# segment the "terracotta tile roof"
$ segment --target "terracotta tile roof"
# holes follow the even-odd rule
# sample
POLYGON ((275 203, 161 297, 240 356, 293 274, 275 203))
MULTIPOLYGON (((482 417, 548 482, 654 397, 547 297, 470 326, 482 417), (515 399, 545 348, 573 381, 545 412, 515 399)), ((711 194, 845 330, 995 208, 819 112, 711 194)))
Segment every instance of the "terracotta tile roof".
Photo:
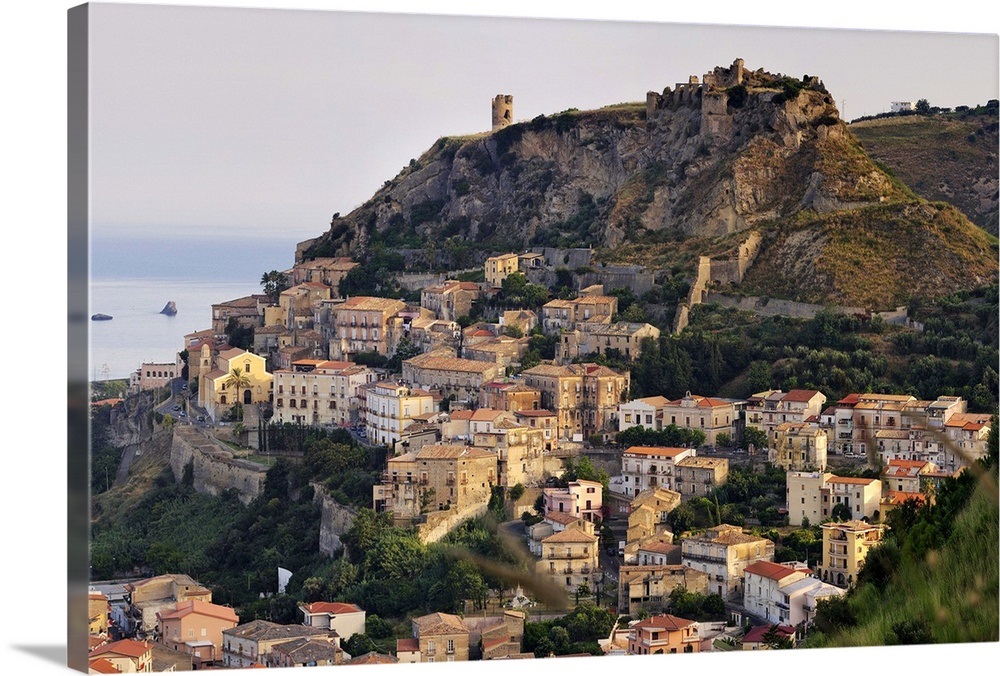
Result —
POLYGON ((394 312, 398 311, 405 307, 405 303, 400 300, 376 297, 356 296, 345 301, 341 304, 332 308, 335 311, 351 310, 360 311, 371 311, 394 312))
POLYGON ((89 634, 88 637, 88 646, 91 651, 96 648, 109 642, 106 637, 89 634))
MULTIPOLYGON (((777 563, 765 561, 759 561, 745 568, 745 572, 753 574, 773 580, 780 580, 799 571, 792 567, 777 563)), ((812 571, 804 570, 800 572, 808 573, 812 571)))
POLYGON ((923 469, 932 469, 932 464, 928 462, 916 460, 898 460, 891 460, 883 469, 882 476, 893 477, 916 477, 921 475, 923 469))
POLYGON ((678 454, 692 450, 687 448, 667 447, 656 447, 634 446, 625 450, 624 454, 652 456, 659 456, 671 458, 676 457, 678 454))
POLYGON ((700 468, 704 469, 720 467, 728 467, 728 459, 724 458, 714 458, 695 456, 689 456, 677 462, 675 466, 689 468, 700 468))
POLYGON ((639 551, 656 553, 659 554, 671 554, 680 552, 682 546, 659 541, 656 541, 645 544, 640 544, 639 551))
POLYGON ((915 500, 921 504, 925 503, 927 498, 924 494, 919 492, 893 491, 889 490, 881 501, 882 503, 886 503, 892 505, 899 505, 909 499, 915 500))
POLYGON ((908 395, 901 395, 874 393, 864 393, 858 395, 859 401, 892 402, 906 403, 915 400, 915 397, 908 395))
POLYGON ((566 512, 550 511, 545 514, 545 519, 551 521, 564 525, 567 525, 579 519, 579 517, 566 512))
POLYGON ((230 360, 240 356, 247 353, 247 351, 243 349, 239 348, 231 348, 225 351, 220 351, 219 356, 226 360, 230 360))
POLYGON ((978 429, 983 426, 987 426, 990 422, 991 417, 990 414, 966 413, 954 413, 945 424, 948 427, 959 427, 963 428, 970 423, 979 426, 974 429, 978 429))
POLYGON ((843 477, 833 476, 828 479, 827 483, 840 483, 845 484, 868 485, 872 484, 874 482, 878 482, 878 479, 872 479, 860 477, 843 477))
POLYGON ((404 364, 423 369, 464 372, 482 374, 496 369, 495 363, 452 357, 443 357, 427 355, 420 355, 403 362, 404 364))
POLYGON ((494 648, 505 644, 509 642, 509 638, 505 635, 490 639, 484 639, 482 642, 482 647, 484 651, 489 650, 494 648))
POLYGON ((470 410, 461 410, 450 413, 451 420, 471 420, 474 414, 474 412, 470 410))
POLYGON ((105 658, 98 658, 90 661, 88 665, 88 669, 104 674, 120 674, 121 672, 115 665, 105 658))
POLYGON ((871 524, 858 520, 852 520, 843 522, 833 522, 821 524, 821 528, 828 529, 834 529, 848 531, 860 531, 883 530, 884 526, 875 524, 871 524))
POLYGON ((271 650, 285 654, 296 663, 304 663, 331 660, 336 660, 338 654, 343 652, 339 646, 324 639, 304 637, 274 645, 271 650))
POLYGON ((723 525, 707 531, 703 535, 690 538, 689 539, 695 541, 706 541, 718 544, 730 545, 737 544, 744 544, 760 542, 769 542, 764 538, 743 533, 741 528, 727 525, 723 525), (712 530, 718 531, 715 535, 710 534, 712 530))
POLYGON ((208 616, 237 623, 239 619, 235 612, 232 608, 211 603, 195 600, 178 602, 176 610, 163 614, 157 613, 157 617, 161 620, 176 619, 182 618, 188 615, 193 614, 208 616))
POLYGON ((678 631, 695 624, 694 621, 666 614, 651 617, 635 624, 631 628, 642 629, 646 628, 657 629, 664 629, 668 631, 678 631))
MULTIPOLYGON (((414 453, 414 457, 421 460, 430 459, 456 459, 460 458, 471 459, 496 458, 496 454, 479 448, 468 446, 444 444, 433 444, 424 446, 414 453)), ((400 458, 390 459, 390 461, 400 458)))
POLYGON ((632 404, 639 402, 652 406, 655 408, 661 408, 666 405, 675 403, 662 396, 652 396, 650 397, 640 398, 627 403, 632 404))
POLYGON ((123 639, 112 643, 106 644, 97 648, 90 653, 91 657, 108 654, 120 655, 133 658, 137 658, 141 657, 151 650, 150 646, 142 642, 130 639, 123 639))
POLYGON ((572 377, 574 374, 568 367, 555 365, 542 364, 523 371, 523 375, 530 375, 548 377, 572 377))
POLYGON ((279 639, 293 639, 308 636, 319 636, 328 637, 333 631, 299 624, 285 625, 263 620, 255 620, 245 624, 223 630, 222 635, 250 639, 256 641, 273 641, 279 639))
POLYGON ((846 396, 837 402, 838 405, 846 406, 852 406, 859 401, 859 394, 855 393, 851 393, 846 396))
POLYGON ((556 415, 555 413, 544 409, 539 409, 537 410, 523 410, 515 412, 515 416, 530 417, 552 417, 556 415))
POLYGON ((366 664, 391 664, 398 663, 398 658, 373 651, 351 659, 345 663, 349 665, 366 664))
POLYGON ((321 602, 323 601, 300 606, 308 612, 312 614, 343 614, 364 612, 360 607, 354 604, 335 602, 321 602))
POLYGON ((469 633, 469 629, 459 616, 438 612, 413 619, 413 624, 416 625, 419 636, 442 635, 460 633, 469 633))
POLYGON ((216 304, 213 304, 213 307, 227 306, 230 307, 256 307, 258 301, 267 300, 268 296, 261 294, 253 294, 250 295, 216 304))
MULTIPOLYGON (((760 625, 751 628, 743 638, 743 643, 759 643, 763 641, 763 638, 774 625, 760 625)), ((784 625, 778 625, 777 633, 781 636, 787 638, 794 636, 795 632, 794 628, 784 625)))
POLYGON ((484 408, 480 408, 473 412, 471 420, 479 422, 484 421, 492 421, 508 413, 502 410, 484 408))
POLYGON ((814 390, 793 389, 783 396, 781 401, 798 402, 806 403, 818 395, 822 396, 821 392, 814 390))
POLYGON ((419 643, 417 639, 413 638, 403 638, 401 639, 397 639, 396 646, 397 653, 402 652, 414 652, 419 651, 419 643))
POLYGON ((567 543, 594 543, 599 540, 598 536, 589 534, 578 528, 568 528, 564 530, 547 537, 542 540, 542 544, 567 543))

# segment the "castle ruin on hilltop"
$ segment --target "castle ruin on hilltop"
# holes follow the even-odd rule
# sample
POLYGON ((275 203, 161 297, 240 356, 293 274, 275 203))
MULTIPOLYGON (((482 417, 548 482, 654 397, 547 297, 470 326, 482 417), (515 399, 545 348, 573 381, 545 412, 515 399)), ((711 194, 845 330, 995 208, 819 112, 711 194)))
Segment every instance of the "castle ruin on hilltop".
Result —
MULTIPOLYGON (((704 74, 700 81, 697 75, 691 75, 687 83, 677 83, 673 89, 668 86, 660 93, 653 91, 647 93, 646 105, 647 121, 654 122, 662 116, 664 111, 672 111, 684 107, 701 107, 701 130, 703 134, 723 134, 729 131, 732 121, 728 109, 733 87, 747 87, 775 88, 784 78, 781 74, 775 75, 760 69, 753 71, 745 69, 743 59, 737 57, 729 68, 716 66, 712 72, 704 74)), ((815 88, 824 86, 818 78, 810 77, 802 85, 815 88)))
POLYGON ((496 131, 513 124, 513 95, 507 94, 497 94, 492 102, 492 131, 496 131))

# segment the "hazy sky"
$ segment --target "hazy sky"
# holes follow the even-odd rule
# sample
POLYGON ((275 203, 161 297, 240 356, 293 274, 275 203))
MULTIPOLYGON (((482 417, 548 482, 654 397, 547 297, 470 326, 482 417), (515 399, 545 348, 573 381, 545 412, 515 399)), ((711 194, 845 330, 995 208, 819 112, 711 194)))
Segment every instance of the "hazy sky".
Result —
POLYGON ((935 106, 973 105, 998 96, 997 35, 742 27, 687 24, 346 13, 342 12, 101 4, 91 4, 92 214, 96 232, 143 228, 183 232, 231 229, 246 233, 286 232, 304 240, 325 230, 333 213, 351 211, 439 137, 489 130, 491 98, 498 93, 514 94, 515 119, 645 99, 645 94, 742 58, 750 69, 822 77, 846 119, 887 110, 890 101, 926 98, 935 106))

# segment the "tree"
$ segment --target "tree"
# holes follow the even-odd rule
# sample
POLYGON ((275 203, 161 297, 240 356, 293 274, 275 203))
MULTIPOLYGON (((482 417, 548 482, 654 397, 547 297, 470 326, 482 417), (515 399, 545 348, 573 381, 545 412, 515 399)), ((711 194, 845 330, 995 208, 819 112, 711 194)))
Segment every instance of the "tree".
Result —
POLYGON ((242 391, 250 387, 251 381, 248 375, 239 367, 234 367, 229 375, 223 383, 223 387, 234 391, 234 403, 238 405, 238 415, 240 420, 242 420, 242 408, 240 405, 241 395, 242 391))
POLYGON ((766 433, 754 427, 746 427, 743 432, 743 441, 746 446, 753 445, 755 449, 759 450, 768 447, 768 439, 766 433))
POLYGON ((915 107, 916 112, 926 115, 930 112, 930 105, 927 99, 923 98, 917 101, 915 107))
POLYGON ((263 274, 260 283, 263 289, 264 294, 268 295, 271 305, 277 305, 280 294, 289 287, 289 281, 287 275, 275 270, 263 274))
POLYGON ((845 503, 840 503, 833 506, 831 513, 831 517, 836 521, 851 521, 852 515, 850 508, 845 503))

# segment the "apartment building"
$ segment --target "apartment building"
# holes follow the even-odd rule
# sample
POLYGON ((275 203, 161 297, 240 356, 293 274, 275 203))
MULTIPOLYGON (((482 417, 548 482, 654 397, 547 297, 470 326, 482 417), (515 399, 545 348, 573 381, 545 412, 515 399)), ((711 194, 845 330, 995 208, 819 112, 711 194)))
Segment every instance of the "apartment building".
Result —
POLYGON ((729 461, 725 458, 693 456, 688 456, 674 463, 674 488, 685 500, 694 497, 704 497, 725 483, 728 477, 729 461))
POLYGON ((435 412, 434 398, 429 391, 392 381, 378 381, 363 386, 363 403, 364 422, 368 439, 373 442, 391 447, 400 440, 403 430, 414 422, 416 416, 435 412))
POLYGON ((556 359, 561 363, 569 363, 578 358, 603 354, 616 354, 628 360, 640 358, 642 351, 642 341, 647 338, 658 339, 660 335, 660 330, 648 323, 617 322, 613 323, 591 322, 577 322, 573 329, 564 330, 557 345, 556 359))
POLYGON ((358 424, 360 420, 361 389, 376 380, 376 373, 368 367, 344 361, 312 360, 300 360, 293 362, 290 370, 279 370, 274 373, 274 423, 295 423, 313 426, 346 426, 358 424))
POLYGON ((572 300, 555 299, 542 306, 542 328, 545 333, 559 333, 576 329, 578 323, 599 324, 611 324, 611 318, 618 313, 618 300, 616 296, 596 295, 582 295, 572 300))
POLYGON ((783 590, 787 585, 809 577, 812 572, 806 567, 776 563, 769 561, 760 561, 744 568, 744 581, 743 606, 747 612, 761 620, 792 625, 790 600, 783 590))
POLYGON ((810 423, 781 423, 774 428, 768 453, 769 462, 787 471, 822 470, 827 467, 827 434, 817 426, 810 423))
POLYGON ((572 594, 582 585, 592 590, 596 579, 600 575, 599 562, 599 538, 594 532, 594 524, 583 519, 579 519, 567 525, 564 529, 549 536, 541 541, 541 558, 536 564, 536 573, 545 576, 555 584, 572 594))
POLYGON ((455 280, 446 280, 440 284, 427 287, 421 290, 420 306, 433 312, 437 318, 449 321, 456 321, 461 317, 470 315, 473 301, 479 298, 481 294, 479 285, 473 282, 463 282, 455 280))
POLYGON ((374 353, 389 355, 393 353, 401 337, 394 332, 394 321, 398 314, 406 309, 406 304, 399 300, 375 297, 358 296, 329 307, 330 327, 329 355, 331 359, 342 360, 352 360, 355 355, 362 353, 374 353))
POLYGON ((742 527, 725 524, 707 530, 701 535, 685 538, 681 543, 682 564, 709 574, 710 593, 716 593, 728 600, 741 598, 743 594, 744 572, 747 567, 759 561, 774 561, 774 543, 764 538, 743 533, 742 527))
POLYGON ((603 520, 602 484, 598 482, 585 480, 577 480, 568 483, 567 487, 548 487, 543 489, 543 513, 548 514, 552 512, 571 515, 576 519, 583 519, 592 523, 598 523, 603 520))
POLYGON ((498 475, 497 456, 492 452, 475 447, 445 444, 433 444, 389 459, 382 483, 373 487, 373 504, 375 511, 390 511, 398 522, 408 523, 423 513, 448 509, 463 511, 487 504, 491 495, 491 486, 496 484, 498 475))
POLYGON ((853 520, 845 522, 835 522, 823 524, 823 559, 822 566, 819 571, 822 581, 844 588, 851 586, 857 578, 858 573, 870 549, 881 542, 885 529, 885 525, 868 523, 861 521, 853 520))
POLYGON ((523 485, 536 485, 545 479, 544 458, 546 443, 543 430, 529 427, 519 422, 507 412, 501 412, 500 418, 491 425, 492 429, 472 432, 472 445, 488 450, 496 454, 498 463, 499 481, 501 486, 512 487, 519 483, 523 485))
POLYGON ((679 564, 665 565, 624 565, 619 568, 619 612, 635 617, 643 612, 654 614, 663 612, 668 605, 671 592, 680 586, 690 592, 705 595, 709 593, 709 582, 707 574, 679 564))
POLYGON ((482 386, 498 379, 506 373, 500 364, 447 356, 437 353, 428 353, 404 361, 402 367, 402 376, 403 380, 417 387, 438 390, 445 397, 453 396, 460 401, 478 401, 482 386))
POLYGON ((557 415, 557 438, 581 441, 595 434, 618 430, 618 407, 624 401, 629 389, 629 372, 620 373, 610 368, 589 363, 564 365, 540 365, 524 371, 522 376, 526 386, 541 391, 541 407, 557 415))
POLYGON ((622 472, 620 480, 613 483, 613 487, 626 496, 636 496, 647 489, 661 487, 675 491, 675 464, 686 457, 695 457, 696 449, 669 447, 652 447, 634 446, 625 450, 622 455, 622 472))
POLYGON ((754 394, 746 401, 746 425, 760 430, 766 433, 769 439, 773 439, 773 434, 776 427, 783 423, 804 423, 808 417, 821 415, 827 397, 818 391, 812 390, 793 389, 786 393, 780 390, 770 390, 754 394))
POLYGON ((700 652, 700 643, 699 626, 697 622, 667 614, 655 616, 629 625, 627 654, 636 655, 694 653, 700 652))
POLYGON ((342 279, 353 269, 360 264, 346 257, 318 258, 293 264, 291 279, 292 286, 308 282, 320 283, 330 288, 334 296, 340 296, 339 285, 342 279))

